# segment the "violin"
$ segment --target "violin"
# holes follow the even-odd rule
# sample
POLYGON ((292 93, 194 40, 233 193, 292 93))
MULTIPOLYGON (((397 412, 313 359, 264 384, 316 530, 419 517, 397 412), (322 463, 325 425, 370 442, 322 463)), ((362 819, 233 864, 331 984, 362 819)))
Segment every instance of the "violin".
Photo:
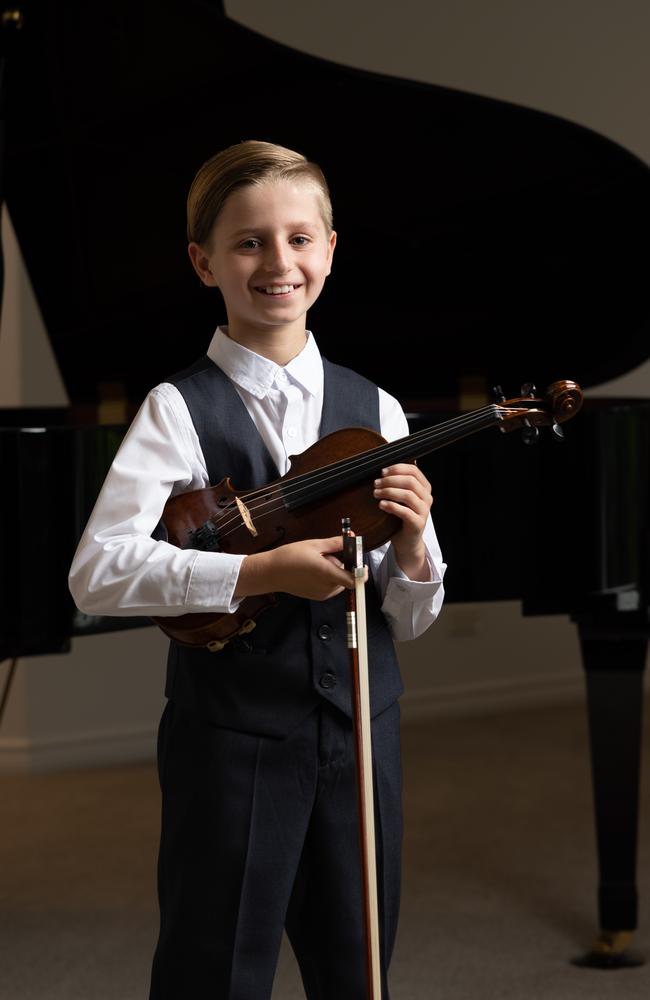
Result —
MULTIPOLYGON (((497 401, 388 443, 379 433, 365 427, 344 428, 323 437, 302 453, 291 457, 290 471, 259 489, 237 490, 227 476, 218 484, 177 495, 165 502, 160 527, 166 540, 180 548, 245 555, 267 551, 287 543, 336 535, 340 530, 342 509, 350 517, 356 533, 363 536, 366 552, 385 544, 401 527, 401 519, 382 510, 373 494, 374 480, 386 466, 400 462, 414 463, 422 456, 489 427, 497 427, 504 433, 520 429, 527 444, 536 441, 540 427, 551 426, 555 439, 563 439, 562 424, 578 412, 582 404, 582 391, 575 381, 559 381, 552 384, 541 399, 532 384, 522 386, 522 395, 506 401, 499 386, 495 389, 497 401)), ((151 618, 167 636, 180 644, 192 647, 206 647, 215 653, 223 649, 231 639, 255 629, 255 618, 278 603, 275 594, 246 596, 233 614, 202 612, 151 618)))

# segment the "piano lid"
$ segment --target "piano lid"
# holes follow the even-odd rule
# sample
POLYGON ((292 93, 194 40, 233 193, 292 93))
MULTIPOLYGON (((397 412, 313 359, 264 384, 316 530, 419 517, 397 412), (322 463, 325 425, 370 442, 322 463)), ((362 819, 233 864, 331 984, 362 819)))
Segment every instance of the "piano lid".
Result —
POLYGON ((613 378, 647 359, 649 307, 645 287, 649 266, 650 172, 645 164, 613 142, 552 115, 450 89, 354 69, 296 51, 227 19, 220 3, 143 0, 125 6, 25 3, 25 26, 16 35, 7 72, 7 150, 5 188, 7 203, 70 398, 77 405, 97 402, 99 382, 123 381, 134 403, 169 371, 180 368, 204 351, 216 323, 227 321, 221 297, 200 287, 187 259, 184 215, 187 190, 197 167, 218 149, 251 137, 294 147, 322 165, 331 187, 338 240, 331 277, 307 320, 326 356, 362 371, 403 400, 456 397, 461 378, 477 373, 512 396, 525 378, 540 386, 568 376, 586 387, 613 378))

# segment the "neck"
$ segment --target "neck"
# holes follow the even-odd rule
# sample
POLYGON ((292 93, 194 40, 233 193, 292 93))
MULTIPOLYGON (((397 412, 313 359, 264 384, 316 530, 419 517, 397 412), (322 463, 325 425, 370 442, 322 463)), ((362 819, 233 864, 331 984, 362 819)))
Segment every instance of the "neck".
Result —
POLYGON ((231 323, 221 328, 229 338, 245 347, 249 350, 268 359, 281 366, 285 366, 304 349, 307 342, 307 334, 304 325, 294 328, 290 327, 271 331, 237 327, 231 323))

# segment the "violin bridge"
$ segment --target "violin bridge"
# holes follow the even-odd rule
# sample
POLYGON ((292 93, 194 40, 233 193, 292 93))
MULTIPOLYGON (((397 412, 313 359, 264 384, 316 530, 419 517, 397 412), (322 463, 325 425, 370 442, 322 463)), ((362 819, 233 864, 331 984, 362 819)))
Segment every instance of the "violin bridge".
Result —
POLYGON ((251 534, 255 537, 258 535, 257 529, 255 527, 249 510, 240 498, 236 495, 235 499, 244 524, 251 534))

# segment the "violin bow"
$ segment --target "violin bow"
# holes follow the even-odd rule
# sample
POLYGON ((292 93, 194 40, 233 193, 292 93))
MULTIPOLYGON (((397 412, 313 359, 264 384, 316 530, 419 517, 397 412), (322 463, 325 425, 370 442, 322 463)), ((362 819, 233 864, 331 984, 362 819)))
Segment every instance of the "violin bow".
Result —
POLYGON ((346 591, 347 643, 350 654, 351 684, 355 741, 357 788, 366 952, 367 990, 368 1000, 381 1000, 381 984, 377 887, 371 728, 365 599, 365 569, 363 561, 363 539, 351 531, 350 518, 342 518, 343 560, 345 568, 354 572, 355 587, 346 591))

